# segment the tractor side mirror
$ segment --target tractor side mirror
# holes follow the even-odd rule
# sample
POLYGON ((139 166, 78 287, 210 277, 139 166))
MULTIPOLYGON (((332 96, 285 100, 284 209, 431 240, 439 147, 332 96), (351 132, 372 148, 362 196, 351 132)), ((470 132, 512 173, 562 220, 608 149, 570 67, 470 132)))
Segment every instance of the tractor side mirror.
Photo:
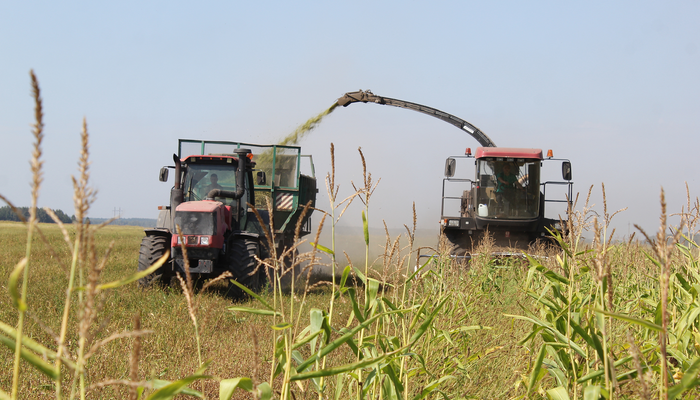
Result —
POLYGON ((568 181, 572 179, 572 175, 571 164, 569 161, 564 161, 562 164, 562 177, 563 179, 568 181))
POLYGON ((266 173, 263 171, 258 171, 256 174, 256 185, 266 185, 266 173))
POLYGON ((456 160, 453 158, 449 158, 446 160, 445 167, 445 177, 453 177, 456 169, 456 160))
POLYGON ((159 177, 159 181, 163 182, 167 182, 169 173, 169 171, 167 167, 162 167, 160 170, 159 177))

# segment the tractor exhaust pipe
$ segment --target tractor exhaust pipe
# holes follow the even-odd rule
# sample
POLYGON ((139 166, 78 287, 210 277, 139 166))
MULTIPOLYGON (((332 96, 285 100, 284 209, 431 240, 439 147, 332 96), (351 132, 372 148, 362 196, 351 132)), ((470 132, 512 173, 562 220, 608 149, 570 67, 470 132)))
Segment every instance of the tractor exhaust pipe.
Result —
POLYGON ((237 149, 233 151, 238 155, 238 166, 236 172, 236 192, 218 189, 213 189, 206 195, 207 199, 213 199, 216 197, 222 197, 236 199, 240 199, 245 192, 245 175, 248 158, 247 155, 251 152, 250 149, 237 149))
POLYGON ((173 158, 175 166, 175 181, 174 186, 171 190, 170 200, 171 232, 176 235, 176 229, 174 221, 176 208, 184 201, 184 195, 183 190, 181 186, 181 161, 177 155, 173 154, 173 158))
POLYGON ((173 158, 175 167, 175 177, 174 188, 179 189, 181 189, 180 184, 181 186, 181 163, 179 157, 175 154, 173 154, 173 158))

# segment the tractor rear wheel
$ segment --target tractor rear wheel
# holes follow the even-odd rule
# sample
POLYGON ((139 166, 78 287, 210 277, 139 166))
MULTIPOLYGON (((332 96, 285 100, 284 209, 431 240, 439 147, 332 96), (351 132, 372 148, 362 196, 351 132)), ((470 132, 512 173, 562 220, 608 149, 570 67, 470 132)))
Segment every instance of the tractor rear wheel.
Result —
MULTIPOLYGON (((259 252, 257 241, 246 238, 240 237, 230 241, 228 247, 225 260, 227 268, 233 275, 233 279, 245 286, 253 292, 259 291, 263 282, 261 278, 260 270, 256 271, 258 263, 255 257, 259 252)), ((237 298, 241 298, 245 297, 245 292, 233 283, 229 282, 228 295, 237 298)))
MULTIPOLYGON (((147 269, 163 256, 169 250, 170 244, 167 236, 147 236, 142 239, 140 250, 138 265, 138 271, 143 271, 147 269)), ((172 273, 167 270, 170 266, 164 263, 158 270, 138 280, 138 285, 143 288, 149 287, 154 284, 169 284, 172 273)))

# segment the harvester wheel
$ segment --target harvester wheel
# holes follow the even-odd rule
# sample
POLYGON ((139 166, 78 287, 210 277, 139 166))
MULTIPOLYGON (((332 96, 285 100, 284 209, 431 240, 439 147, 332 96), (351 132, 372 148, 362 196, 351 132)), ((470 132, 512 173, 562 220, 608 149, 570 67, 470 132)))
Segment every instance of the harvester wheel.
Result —
MULTIPOLYGON (((138 267, 138 271, 143 271, 147 269, 163 256, 170 246, 169 239, 165 236, 156 236, 147 236, 143 238, 140 248, 138 267)), ((154 272, 138 280, 138 285, 143 288, 152 286, 154 283, 168 285, 172 274, 167 270, 168 266, 166 263, 154 272)))
MULTIPOLYGON (((228 269, 232 274, 234 279, 254 292, 260 291, 262 283, 261 274, 256 270, 258 265, 255 255, 258 255, 258 245, 257 241, 246 238, 239 237, 230 241, 227 251, 226 258, 226 264, 228 269)), ((229 283, 228 291, 228 295, 237 298, 241 298, 245 296, 245 292, 233 283, 229 283)))

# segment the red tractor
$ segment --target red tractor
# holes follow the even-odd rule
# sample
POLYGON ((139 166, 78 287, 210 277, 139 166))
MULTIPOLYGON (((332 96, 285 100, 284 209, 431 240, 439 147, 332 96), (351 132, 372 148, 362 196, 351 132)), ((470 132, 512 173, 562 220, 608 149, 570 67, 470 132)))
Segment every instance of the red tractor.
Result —
MULTIPOLYGON (((302 213, 303 206, 315 204, 316 184, 311 161, 311 177, 300 173, 301 165, 302 156, 299 147, 270 145, 264 146, 233 142, 186 140, 179 140, 179 154, 173 156, 174 166, 161 168, 159 181, 167 182, 169 169, 175 169, 175 182, 171 190, 169 206, 161 206, 156 228, 144 230, 146 234, 141 243, 138 270, 145 270, 170 249, 170 260, 155 272, 138 281, 143 288, 157 282, 169 285, 175 273, 185 273, 185 257, 180 243, 184 242, 190 273, 197 279, 213 278, 228 270, 236 280, 252 290, 257 290, 265 283, 266 271, 259 267, 255 257, 265 258, 269 253, 264 232, 250 205, 255 205, 265 225, 269 224, 269 215, 264 198, 269 198, 274 215, 275 246, 279 252, 292 244, 294 228, 303 214, 301 235, 309 233, 311 212, 302 213), (267 176, 272 178, 268 184, 267 176)), ((234 295, 242 295, 237 286, 229 284, 229 292, 234 295)))
POLYGON ((491 139, 475 126, 460 118, 431 107, 396 99, 374 95, 371 91, 348 92, 337 100, 337 104, 344 106, 357 102, 381 104, 404 108, 424 113, 449 123, 472 136, 483 146, 476 149, 476 154, 472 156, 471 149, 467 149, 464 156, 455 156, 447 158, 443 183, 441 215, 440 221, 442 234, 453 246, 452 255, 459 257, 469 257, 468 252, 479 243, 487 232, 495 241, 496 246, 524 249, 548 236, 548 229, 564 230, 566 225, 559 222, 568 220, 566 205, 563 210, 564 217, 549 218, 545 216, 545 205, 557 203, 568 205, 572 195, 571 164, 569 160, 553 158, 550 150, 545 158, 541 149, 497 147, 491 139), (544 165, 561 160, 563 182, 556 179, 543 181, 541 171, 544 165), (458 161, 467 161, 476 165, 475 175, 455 177, 458 161))

